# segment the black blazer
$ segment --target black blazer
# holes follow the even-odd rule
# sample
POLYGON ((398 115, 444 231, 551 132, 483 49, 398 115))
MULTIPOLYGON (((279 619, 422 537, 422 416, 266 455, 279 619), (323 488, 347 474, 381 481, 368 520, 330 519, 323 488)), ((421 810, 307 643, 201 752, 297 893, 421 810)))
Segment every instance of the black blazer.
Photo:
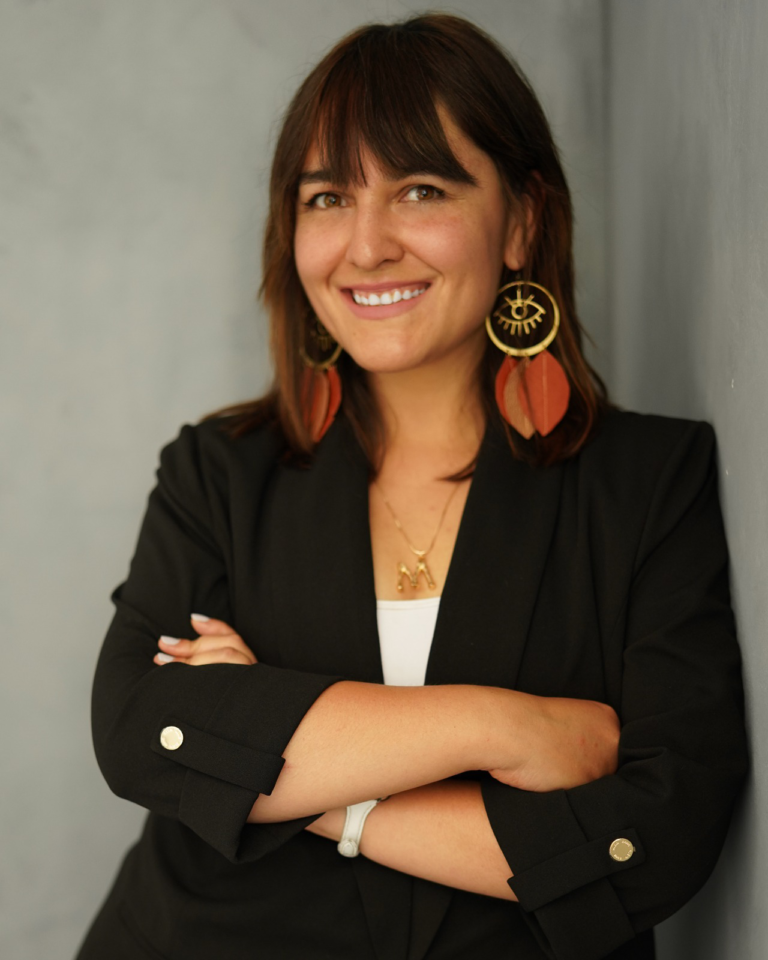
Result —
POLYGON ((339 678, 382 683, 368 515, 368 475, 364 457, 343 417, 332 425, 310 469, 282 464, 276 438, 268 427, 231 441, 214 420, 190 427, 165 448, 128 578, 112 595, 117 608, 99 659, 93 692, 93 735, 98 762, 112 790, 150 810, 143 835, 127 859, 79 954, 80 960, 114 958, 395 960, 652 958, 652 927, 683 905, 703 884, 716 862, 746 764, 740 663, 729 599, 726 548, 716 486, 713 430, 706 424, 612 411, 580 455, 556 466, 535 469, 513 459, 498 422, 487 427, 444 589, 426 675, 429 684, 472 683, 609 702, 622 719, 619 773, 571 790, 537 793, 516 790, 477 772, 490 823, 509 864, 519 904, 463 892, 411 877, 364 859, 341 858, 332 842, 303 830, 313 817, 271 825, 244 824, 256 795, 272 791, 287 743, 314 699, 339 678), (188 636, 191 610, 221 618, 234 626, 258 656, 257 665, 154 666, 159 634, 188 636), (610 858, 609 846, 618 837, 630 839, 637 851, 623 863, 610 858), (160 731, 178 725, 185 737, 179 750, 163 749, 160 731))

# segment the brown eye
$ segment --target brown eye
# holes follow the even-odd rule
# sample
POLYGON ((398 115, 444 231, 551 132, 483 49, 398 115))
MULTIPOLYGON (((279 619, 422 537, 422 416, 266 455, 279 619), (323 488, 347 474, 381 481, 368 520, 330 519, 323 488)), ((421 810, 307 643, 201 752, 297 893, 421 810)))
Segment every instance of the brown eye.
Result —
POLYGON ((415 202, 434 200, 440 198, 445 195, 443 191, 431 185, 425 184, 419 184, 410 188, 405 195, 404 199, 407 201, 417 201, 415 202))
POLYGON ((338 194, 327 192, 317 194, 311 198, 307 205, 319 209, 330 209, 342 206, 342 199, 338 194))

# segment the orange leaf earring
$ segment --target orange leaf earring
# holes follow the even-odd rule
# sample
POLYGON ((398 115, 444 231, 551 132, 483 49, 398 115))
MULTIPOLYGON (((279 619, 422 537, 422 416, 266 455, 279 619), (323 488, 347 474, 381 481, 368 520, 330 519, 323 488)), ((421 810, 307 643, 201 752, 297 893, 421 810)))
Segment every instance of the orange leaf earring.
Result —
POLYGON ((557 425, 567 412, 570 396, 570 385, 561 364, 546 350, 557 334, 560 322, 559 308, 554 298, 546 288, 532 281, 516 280, 501 287, 496 307, 486 319, 486 329, 491 340, 506 355, 497 373, 495 384, 496 401, 503 418, 522 436, 529 440, 536 432, 546 437, 557 425), (536 343, 524 345, 530 335, 543 332, 545 336, 536 343))
POLYGON ((336 342, 318 319, 312 315, 308 323, 309 341, 300 347, 300 354, 305 365, 302 375, 301 394, 301 403, 304 423, 315 443, 319 442, 332 424, 341 402, 341 379, 335 365, 342 351, 341 345, 336 342))

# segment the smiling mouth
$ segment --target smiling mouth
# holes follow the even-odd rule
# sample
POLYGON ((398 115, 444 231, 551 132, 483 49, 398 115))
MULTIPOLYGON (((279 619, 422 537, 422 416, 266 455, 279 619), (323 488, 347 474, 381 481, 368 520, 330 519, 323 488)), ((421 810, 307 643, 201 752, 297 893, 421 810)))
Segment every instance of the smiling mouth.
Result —
POLYGON ((356 304, 370 306, 387 305, 414 299, 425 293, 430 284, 425 284, 420 286, 407 286, 398 288, 394 287, 390 289, 378 292, 368 291, 362 292, 351 287, 350 291, 351 295, 356 304))

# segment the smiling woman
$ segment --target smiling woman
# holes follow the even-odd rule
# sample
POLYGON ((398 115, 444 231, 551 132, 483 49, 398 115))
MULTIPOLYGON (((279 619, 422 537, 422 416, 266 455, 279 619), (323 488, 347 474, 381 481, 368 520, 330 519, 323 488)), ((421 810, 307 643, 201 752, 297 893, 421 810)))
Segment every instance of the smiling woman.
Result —
POLYGON ((113 790, 151 812, 79 954, 79 958, 419 960, 599 960, 651 960, 654 928, 701 886, 715 863, 746 766, 739 659, 729 601, 727 557, 715 477, 713 434, 708 425, 618 412, 584 358, 574 302, 569 194, 547 123, 529 84, 491 39, 463 19, 433 15, 359 30, 340 42, 308 76, 287 112, 273 163, 262 289, 270 315, 276 381, 267 396, 211 415, 165 447, 128 579, 113 594, 117 610, 98 663, 93 696, 94 744, 103 773, 113 790))
POLYGON ((271 316, 277 388, 264 400, 229 408, 231 431, 250 430, 278 411, 286 438, 296 454, 312 452, 314 441, 303 411, 302 394, 306 392, 302 351, 317 319, 333 333, 343 349, 338 368, 345 387, 345 413, 371 463, 382 462, 386 407, 371 398, 376 386, 367 362, 392 364, 385 372, 396 372, 399 363, 430 363, 441 353, 437 329, 431 346, 409 320, 428 312, 433 324, 440 315, 444 335, 458 337, 465 354, 454 371, 442 370, 450 382, 465 374, 479 387, 484 419, 496 407, 495 384, 500 352, 480 331, 502 285, 519 277, 534 279, 552 292, 558 305, 561 326, 549 353, 563 365, 571 388, 571 401, 558 432, 529 434, 530 443, 521 445, 519 431, 506 430, 508 442, 518 457, 545 465, 575 454, 589 436, 606 406, 605 385, 584 359, 574 296, 571 199, 549 127, 539 103, 518 67, 485 34, 456 17, 419 17, 401 25, 362 27, 333 49, 305 80, 287 111, 273 162, 263 264, 263 295, 271 316), (390 304, 355 303, 352 284, 360 295, 403 284, 412 292, 423 290, 416 312, 390 304), (403 318, 378 329, 351 320, 403 318))

